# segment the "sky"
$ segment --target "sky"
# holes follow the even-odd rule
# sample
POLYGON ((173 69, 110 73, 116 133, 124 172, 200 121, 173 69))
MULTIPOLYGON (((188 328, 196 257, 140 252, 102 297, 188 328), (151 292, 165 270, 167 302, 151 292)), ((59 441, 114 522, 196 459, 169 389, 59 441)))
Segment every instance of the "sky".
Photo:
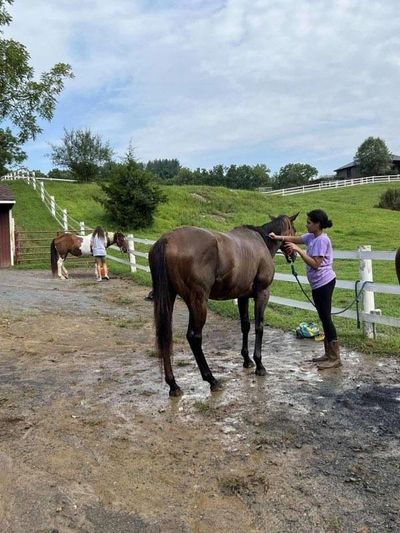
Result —
POLYGON ((266 164, 274 173, 288 163, 307 163, 316 167, 321 175, 332 174, 334 169, 351 161, 359 145, 369 136, 382 137, 393 154, 400 154, 399 120, 400 116, 400 11, 397 0, 52 0, 15 0, 10 10, 14 20, 4 34, 21 42, 27 47, 37 77, 59 61, 71 64, 75 78, 66 82, 52 121, 42 123, 43 133, 24 147, 29 156, 25 166, 46 171, 52 168, 50 144, 59 144, 65 129, 89 129, 111 144, 117 155, 122 157, 131 142, 138 160, 145 162, 152 159, 177 158, 183 166, 209 168, 217 164, 266 164))

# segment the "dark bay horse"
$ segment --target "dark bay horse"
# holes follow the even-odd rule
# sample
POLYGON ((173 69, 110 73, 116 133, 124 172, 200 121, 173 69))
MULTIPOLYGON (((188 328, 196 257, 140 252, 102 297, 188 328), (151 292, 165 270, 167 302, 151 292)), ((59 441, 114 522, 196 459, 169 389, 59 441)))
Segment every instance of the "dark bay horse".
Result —
MULTIPOLYGON (((90 245, 92 234, 81 236, 66 232, 58 236, 52 240, 50 248, 51 260, 51 268, 54 278, 58 272, 58 277, 61 279, 68 279, 68 272, 64 266, 64 262, 68 254, 78 257, 92 255, 90 245)), ((119 232, 105 232, 106 240, 106 248, 114 244, 118 246, 122 252, 127 252, 128 248, 127 242, 123 233, 119 232)))
POLYGON ((220 390, 220 385, 212 374, 202 350, 202 331, 206 320, 208 299, 221 300, 238 299, 242 334, 242 347, 241 354, 244 360, 243 366, 247 368, 255 365, 248 356, 248 335, 250 328, 248 311, 249 297, 254 298, 256 336, 253 359, 256 365, 255 374, 263 376, 266 372, 261 360, 264 312, 269 296, 269 287, 273 280, 275 269, 272 259, 283 241, 273 241, 267 236, 271 231, 279 235, 295 235, 293 222, 297 216, 280 215, 261 227, 242 226, 225 233, 193 227, 181 227, 162 236, 153 246, 149 253, 149 262, 152 275, 156 337, 159 356, 164 364, 165 379, 170 388, 169 396, 178 396, 183 393, 175 381, 171 364, 172 342, 172 318, 174 302, 178 294, 185 302, 189 311, 189 322, 187 332, 187 339, 196 360, 203 379, 210 384, 211 391, 220 390))
POLYGON ((396 272, 399 283, 400 283, 400 247, 397 251, 395 258, 395 264, 396 272))

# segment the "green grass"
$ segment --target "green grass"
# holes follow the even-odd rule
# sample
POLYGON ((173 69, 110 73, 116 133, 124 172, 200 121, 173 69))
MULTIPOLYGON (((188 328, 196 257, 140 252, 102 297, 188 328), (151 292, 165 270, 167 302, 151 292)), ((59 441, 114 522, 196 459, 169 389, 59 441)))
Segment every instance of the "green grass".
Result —
MULTIPOLYGON (((269 219, 268 215, 300 213, 296 225, 298 235, 305 232, 306 213, 311 209, 320 208, 325 209, 335 225, 328 232, 334 247, 343 250, 355 250, 358 246, 368 244, 375 250, 394 250, 400 246, 400 240, 398 236, 399 212, 377 208, 380 195, 389 188, 397 188, 396 184, 374 184, 284 197, 267 195, 250 191, 231 191, 224 188, 189 186, 172 186, 164 188, 168 201, 160 205, 156 213, 154 223, 146 229, 124 232, 155 240, 163 233, 180 225, 193 225, 225 231, 242 224, 263 224, 269 219)), ((78 221, 84 221, 89 226, 103 225, 108 228, 117 229, 107 218, 101 204, 95 199, 102 195, 100 187, 95 184, 73 184, 58 182, 45 182, 46 191, 55 196, 57 203, 78 221)), ((354 321, 335 317, 341 341, 351 348, 379 355, 400 354, 400 333, 398 329, 378 326, 378 340, 363 339, 354 321)), ((18 227, 30 228, 57 229, 57 225, 41 202, 37 194, 23 182, 9 182, 17 199, 14 215, 18 227)), ((292 330, 302 321, 316 321, 316 313, 270 304, 266 310, 266 323, 287 330, 292 330)), ((393 262, 384 261, 373 261, 374 280, 383 283, 397 284, 393 262)), ((336 260, 334 264, 338 279, 356 281, 359 277, 357 261, 336 260)), ((397 296, 375 294, 376 306, 389 316, 400 317, 399 301, 397 296)), ((305 299, 296 284, 274 281, 272 288, 272 294, 301 300, 305 299)), ((210 302, 211 308, 227 316, 238 317, 238 311, 232 302, 210 302)), ((353 299, 353 292, 335 289, 333 306, 343 308, 353 299)), ((131 278, 126 266, 110 263, 112 272, 131 278)), ((150 286, 150 275, 140 271, 132 277, 141 284, 150 286)), ((276 258, 275 263, 278 272, 290 273, 290 266, 281 258, 276 258)), ((296 268, 299 274, 305 275, 304 263, 298 260, 296 268)), ((137 245, 138 250, 148 251, 148 247, 137 245)))

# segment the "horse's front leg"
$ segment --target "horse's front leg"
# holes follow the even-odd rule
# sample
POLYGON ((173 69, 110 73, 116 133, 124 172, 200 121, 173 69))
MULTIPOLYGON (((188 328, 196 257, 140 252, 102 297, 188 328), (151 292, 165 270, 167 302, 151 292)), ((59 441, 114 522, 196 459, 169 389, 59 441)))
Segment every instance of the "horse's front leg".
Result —
POLYGON ((261 353, 263 333, 264 323, 264 314, 265 308, 268 302, 269 296, 269 289, 265 289, 257 292, 254 298, 255 304, 254 310, 255 318, 255 340, 254 355, 253 357, 256 365, 255 375, 265 376, 266 372, 265 368, 262 363, 262 358, 261 353))
POLYGON ((207 309, 207 304, 206 300, 202 301, 196 298, 188 305, 189 311, 189 321, 187 333, 187 339, 191 348, 199 368, 203 380, 209 382, 211 391, 213 392, 221 389, 219 382, 214 377, 208 365, 202 349, 202 330, 206 321, 207 309))
POLYGON ((254 366, 253 361, 249 358, 248 345, 248 336, 250 328, 250 323, 248 311, 249 302, 249 298, 244 297, 242 298, 238 298, 238 305, 240 316, 242 336, 242 345, 241 354, 244 360, 243 365, 244 368, 249 368, 254 366))

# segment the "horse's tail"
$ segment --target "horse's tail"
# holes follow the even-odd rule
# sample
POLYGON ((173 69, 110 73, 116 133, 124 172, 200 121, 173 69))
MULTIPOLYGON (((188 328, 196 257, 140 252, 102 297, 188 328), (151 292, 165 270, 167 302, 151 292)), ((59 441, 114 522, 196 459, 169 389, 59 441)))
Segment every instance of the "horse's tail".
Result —
POLYGON ((58 269, 57 265, 58 257, 58 253, 55 244, 55 239, 53 239, 50 246, 51 266, 53 277, 55 277, 57 273, 58 269))
POLYGON ((395 262, 396 272, 399 283, 400 283, 400 247, 397 251, 395 258, 395 262))
POLYGON ((149 253, 149 263, 152 277, 153 291, 154 313, 157 346, 160 359, 168 363, 171 357, 172 345, 172 316, 174 299, 172 295, 173 291, 168 277, 166 261, 166 248, 167 242, 165 238, 161 238, 154 245, 149 253))

